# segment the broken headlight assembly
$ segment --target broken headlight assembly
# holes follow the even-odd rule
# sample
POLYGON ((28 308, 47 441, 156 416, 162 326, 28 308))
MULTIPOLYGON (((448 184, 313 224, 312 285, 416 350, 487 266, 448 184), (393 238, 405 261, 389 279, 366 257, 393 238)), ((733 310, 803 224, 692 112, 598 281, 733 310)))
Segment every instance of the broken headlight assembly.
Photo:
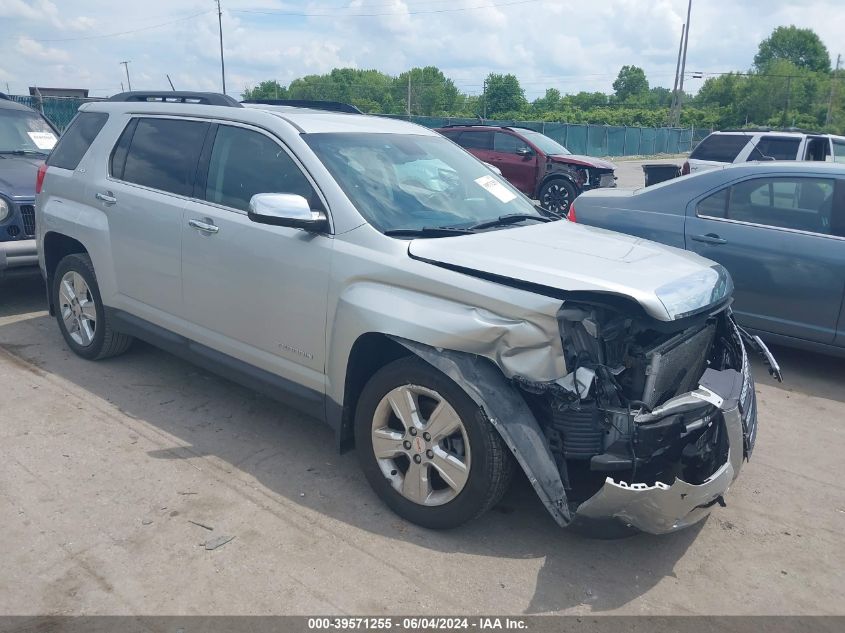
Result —
POLYGON ((733 282, 727 271, 719 264, 673 281, 657 289, 655 293, 665 308, 670 317, 675 320, 684 318, 709 306, 719 303, 732 294, 733 290, 733 282))

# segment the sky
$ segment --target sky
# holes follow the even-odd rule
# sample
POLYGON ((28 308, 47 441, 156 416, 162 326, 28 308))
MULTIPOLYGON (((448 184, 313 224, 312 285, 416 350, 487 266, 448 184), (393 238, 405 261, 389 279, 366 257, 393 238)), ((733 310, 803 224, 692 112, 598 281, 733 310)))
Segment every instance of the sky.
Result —
MULTIPOLYGON (((411 67, 437 65, 467 94, 480 94, 488 72, 515 73, 530 100, 542 95, 549 86, 567 94, 583 90, 609 92, 620 67, 629 63, 644 68, 651 86, 672 87, 680 34, 686 15, 686 0, 221 0, 227 92, 237 97, 246 88, 270 78, 285 84, 302 75, 327 72, 335 67, 353 67, 397 74, 411 67)), ((222 90, 216 0, 0 0, 0 91, 27 95, 29 86, 88 88, 92 96, 110 96, 128 85, 121 61, 128 60, 132 89, 168 89, 167 73, 178 90, 222 90)), ((776 26, 792 24, 816 30, 835 60, 837 52, 845 54, 845 4, 840 0, 693 0, 687 70, 711 73, 749 69, 758 45, 776 26)), ((695 93, 704 80, 688 78, 684 88, 695 93)))

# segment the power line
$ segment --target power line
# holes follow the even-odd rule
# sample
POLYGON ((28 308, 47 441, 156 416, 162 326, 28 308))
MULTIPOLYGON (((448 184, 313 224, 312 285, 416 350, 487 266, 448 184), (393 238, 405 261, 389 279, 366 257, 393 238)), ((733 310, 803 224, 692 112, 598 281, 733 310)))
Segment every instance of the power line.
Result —
POLYGON ((140 32, 159 28, 180 22, 192 19, 209 13, 214 10, 209 10, 196 13, 165 22, 136 29, 125 31, 106 34, 88 36, 69 38, 61 38, 39 39, 31 38, 27 36, 18 36, 17 39, 26 39, 37 42, 66 42, 88 40, 108 38, 140 32))
POLYGON ((230 9, 230 13, 238 13, 283 16, 306 17, 368 17, 414 15, 447 13, 506 7, 534 3, 540 0, 511 0, 513 1, 466 7, 456 7, 444 9, 421 10, 409 11, 406 13, 388 12, 374 13, 344 13, 340 14, 336 11, 325 13, 312 13, 281 11, 275 11, 240 9, 234 10, 230 9))

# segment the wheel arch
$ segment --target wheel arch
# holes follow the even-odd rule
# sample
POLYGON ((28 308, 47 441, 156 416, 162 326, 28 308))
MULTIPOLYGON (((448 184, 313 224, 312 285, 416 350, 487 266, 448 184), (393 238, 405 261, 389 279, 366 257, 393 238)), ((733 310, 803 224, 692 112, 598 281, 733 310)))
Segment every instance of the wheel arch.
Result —
POLYGON ((45 234, 42 245, 46 278, 49 314, 54 315, 54 309, 52 293, 53 279, 56 269, 60 261, 68 255, 80 253, 90 254, 88 250, 80 241, 67 235, 54 231, 50 231, 45 234))
POLYGON ((331 399, 327 399, 329 422, 335 427, 340 451, 345 452, 354 448, 354 416, 362 389, 373 375, 384 366, 400 358, 412 355, 412 352, 388 335, 378 332, 366 332, 358 337, 353 344, 348 357, 344 382, 344 391, 343 404, 338 406, 331 399))

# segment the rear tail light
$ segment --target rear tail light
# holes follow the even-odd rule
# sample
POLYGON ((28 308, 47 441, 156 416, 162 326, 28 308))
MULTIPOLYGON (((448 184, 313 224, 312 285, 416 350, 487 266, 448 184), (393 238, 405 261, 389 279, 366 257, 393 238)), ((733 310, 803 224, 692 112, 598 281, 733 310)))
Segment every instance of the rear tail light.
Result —
POLYGON ((48 167, 46 163, 42 163, 38 170, 36 180, 35 190, 36 194, 41 193, 45 176, 47 171, 48 167))
POLYGON ((567 219, 572 222, 577 222, 576 215, 575 207, 574 203, 571 203, 567 215, 567 219))
POLYGON ((690 174, 690 166, 688 161, 685 161, 682 166, 681 175, 686 175, 690 174))

